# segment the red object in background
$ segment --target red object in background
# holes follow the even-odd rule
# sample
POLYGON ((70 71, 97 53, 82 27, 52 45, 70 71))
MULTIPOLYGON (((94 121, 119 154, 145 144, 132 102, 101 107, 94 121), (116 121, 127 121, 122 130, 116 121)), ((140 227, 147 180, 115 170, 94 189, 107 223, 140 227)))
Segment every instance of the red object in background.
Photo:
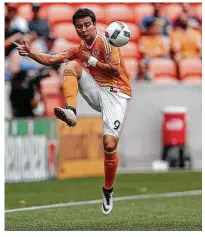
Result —
POLYGON ((49 167, 54 165, 55 164, 55 160, 57 145, 55 140, 49 140, 48 146, 49 160, 49 167))
POLYGON ((167 146, 174 145, 172 146, 179 145, 186 145, 187 139, 187 135, 186 112, 186 108, 184 107, 165 107, 164 111, 163 120, 162 131, 162 135, 163 145, 167 146))
POLYGON ((55 177, 56 175, 56 165, 57 149, 57 141, 53 139, 52 139, 48 141, 48 163, 49 167, 50 177, 55 177))

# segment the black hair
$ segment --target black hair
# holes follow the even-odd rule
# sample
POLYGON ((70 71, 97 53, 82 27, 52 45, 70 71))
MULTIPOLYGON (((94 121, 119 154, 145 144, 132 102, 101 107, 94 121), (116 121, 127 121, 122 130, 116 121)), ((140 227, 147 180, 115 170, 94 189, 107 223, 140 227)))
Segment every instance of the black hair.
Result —
POLYGON ((83 18, 88 16, 91 17, 91 18, 93 22, 94 25, 96 22, 96 17, 93 11, 87 8, 81 8, 77 10, 74 14, 72 19, 74 26, 75 24, 76 19, 83 18))

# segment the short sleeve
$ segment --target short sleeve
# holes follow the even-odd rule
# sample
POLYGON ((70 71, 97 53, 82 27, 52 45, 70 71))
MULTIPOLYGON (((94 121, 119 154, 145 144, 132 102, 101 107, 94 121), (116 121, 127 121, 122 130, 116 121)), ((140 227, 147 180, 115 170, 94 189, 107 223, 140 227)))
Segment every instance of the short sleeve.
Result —
POLYGON ((119 48, 112 46, 111 47, 111 52, 109 56, 107 56, 108 60, 108 63, 110 60, 110 63, 115 64, 120 64, 120 55, 119 48), (109 57, 110 55, 110 59, 109 57))
POLYGON ((70 47, 69 46, 68 50, 67 50, 63 52, 58 54, 58 57, 65 62, 68 62, 66 61, 72 60, 77 58, 78 48, 79 50, 79 45, 75 45, 70 47))
POLYGON ((121 63, 120 62, 120 57, 119 48, 115 47, 110 44, 109 44, 104 35, 99 36, 101 37, 101 47, 103 56, 106 63, 117 64, 121 63))

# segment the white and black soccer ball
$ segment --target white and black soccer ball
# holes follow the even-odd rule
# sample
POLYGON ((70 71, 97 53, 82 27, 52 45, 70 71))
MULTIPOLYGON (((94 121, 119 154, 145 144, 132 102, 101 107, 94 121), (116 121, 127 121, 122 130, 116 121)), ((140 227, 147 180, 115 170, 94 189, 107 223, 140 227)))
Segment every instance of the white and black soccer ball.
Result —
POLYGON ((108 25, 105 31, 105 35, 107 39, 108 42, 115 47, 121 47, 127 44, 129 41, 131 37, 131 32, 127 25, 124 22, 116 21, 108 25))

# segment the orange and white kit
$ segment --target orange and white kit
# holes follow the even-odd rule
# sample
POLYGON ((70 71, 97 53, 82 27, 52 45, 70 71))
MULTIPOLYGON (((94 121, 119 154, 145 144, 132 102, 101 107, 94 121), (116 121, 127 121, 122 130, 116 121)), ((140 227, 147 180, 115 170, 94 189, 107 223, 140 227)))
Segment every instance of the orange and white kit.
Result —
POLYGON ((72 60, 76 60, 81 63, 82 67, 82 75, 78 82, 79 90, 81 94, 91 107, 99 112, 102 112, 103 123, 104 131, 104 135, 107 134, 112 135, 119 138, 120 134, 122 130, 129 104, 130 103, 131 93, 130 81, 126 70, 124 61, 119 48, 114 47, 107 43, 105 36, 102 33, 98 32, 96 38, 91 46, 87 46, 85 42, 81 41, 80 45, 72 46, 65 52, 61 54, 64 62, 72 60), (78 54, 80 47, 84 48, 85 50, 90 51, 92 56, 96 58, 102 62, 114 64, 120 64, 120 75, 116 77, 96 67, 90 66, 87 62, 83 62, 78 54))

